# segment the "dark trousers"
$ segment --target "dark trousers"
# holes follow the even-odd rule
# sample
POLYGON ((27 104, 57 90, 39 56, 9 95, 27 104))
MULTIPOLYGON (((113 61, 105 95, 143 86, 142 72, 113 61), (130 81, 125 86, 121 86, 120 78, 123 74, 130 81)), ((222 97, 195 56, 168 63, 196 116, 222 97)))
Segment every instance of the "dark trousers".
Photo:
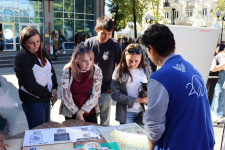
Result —
MULTIPOLYGON (((86 122, 97 123, 97 117, 96 113, 95 113, 91 115, 86 117, 85 115, 84 118, 84 119, 86 122)), ((74 115, 70 118, 71 117, 66 117, 65 115, 65 120, 76 119, 76 114, 74 115)))
POLYGON ((53 56, 55 57, 54 60, 55 62, 57 59, 57 51, 59 50, 55 49, 54 45, 53 47, 53 56))
POLYGON ((211 105, 214 94, 214 92, 215 86, 218 80, 218 78, 208 78, 206 86, 208 91, 208 96, 209 104, 211 105))
POLYGON ((29 103, 25 102, 22 103, 23 110, 25 113, 28 123, 29 129, 31 129, 40 125, 46 122, 50 122, 50 100, 46 100, 48 101, 40 102, 33 102, 29 103))
POLYGON ((0 51, 3 51, 4 47, 4 41, 1 41, 0 39, 0 51))

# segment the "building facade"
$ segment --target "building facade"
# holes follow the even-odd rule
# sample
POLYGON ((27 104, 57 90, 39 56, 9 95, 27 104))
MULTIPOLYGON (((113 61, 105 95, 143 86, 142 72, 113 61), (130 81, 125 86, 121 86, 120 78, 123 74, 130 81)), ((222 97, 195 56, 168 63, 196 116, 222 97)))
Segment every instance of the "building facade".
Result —
POLYGON ((163 0, 160 7, 162 8, 164 17, 163 22, 166 22, 170 24, 181 25, 187 25, 191 26, 192 25, 202 27, 210 27, 214 23, 216 14, 215 16, 214 12, 215 0, 163 0))
POLYGON ((2 30, 5 38, 5 43, 4 50, 20 50, 19 39, 21 30, 28 26, 32 26, 37 29, 38 29, 41 35, 41 40, 44 44, 44 48, 48 47, 50 43, 50 36, 52 31, 55 31, 58 35, 58 28, 62 31, 66 38, 65 47, 67 49, 74 49, 74 31, 77 30, 80 32, 84 31, 90 37, 96 35, 94 28, 96 19, 100 16, 104 16, 104 10, 105 0, 42 0, 0 0, 0 30, 2 30))

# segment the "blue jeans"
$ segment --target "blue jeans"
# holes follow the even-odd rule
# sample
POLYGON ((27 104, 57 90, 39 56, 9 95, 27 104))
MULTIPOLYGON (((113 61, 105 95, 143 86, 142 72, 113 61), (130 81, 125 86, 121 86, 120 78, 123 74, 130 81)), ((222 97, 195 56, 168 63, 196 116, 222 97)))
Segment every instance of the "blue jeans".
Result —
POLYGON ((224 112, 224 104, 225 98, 224 100, 225 96, 225 90, 223 89, 222 88, 223 85, 225 81, 225 72, 224 70, 219 72, 219 76, 218 81, 215 87, 213 99, 211 109, 212 112, 213 110, 214 115, 219 116, 223 116, 224 112))
POLYGON ((64 42, 61 42, 60 45, 65 53, 65 50, 66 52, 64 42))
POLYGON ((110 117, 111 108, 112 102, 111 94, 109 94, 105 92, 106 93, 102 93, 99 100, 98 105, 99 103, 100 113, 100 124, 105 125, 109 125, 110 117))
POLYGON ((138 113, 134 112, 127 112, 126 123, 126 124, 131 123, 136 123, 141 126, 143 126, 141 123, 141 119, 143 111, 138 113))
POLYGON ((50 122, 50 100, 46 100, 48 101, 40 102, 33 102, 29 103, 25 102, 22 103, 23 110, 25 113, 28 123, 29 129, 31 129, 40 125, 46 122, 50 122))

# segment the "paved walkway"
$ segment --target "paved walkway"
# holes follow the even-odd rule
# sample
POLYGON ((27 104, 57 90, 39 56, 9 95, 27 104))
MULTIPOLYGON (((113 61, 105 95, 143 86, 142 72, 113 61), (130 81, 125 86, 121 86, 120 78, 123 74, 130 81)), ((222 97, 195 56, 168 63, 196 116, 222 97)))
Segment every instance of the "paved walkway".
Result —
MULTIPOLYGON (((18 95, 18 81, 13 70, 13 68, 1 68, 0 71, 0 80, 2 84, 2 88, 0 88, 0 114, 4 117, 8 119, 10 125, 10 129, 9 133, 10 135, 14 135, 23 132, 28 129, 26 118, 21 106, 21 102, 18 95)), ((59 115, 59 108, 61 101, 59 95, 59 90, 58 93, 58 100, 57 102, 51 110, 51 121, 58 122, 63 122, 65 118, 61 115, 59 115)), ((216 141, 215 150, 220 150, 222 136, 223 130, 222 125, 215 125, 214 123, 214 127, 215 137, 216 141)), ((64 64, 56 64, 55 63, 54 68, 56 72, 58 83, 60 83, 60 80, 64 64)), ((110 125, 116 125, 120 124, 115 120, 115 103, 114 101, 112 107, 111 105, 112 110, 111 114, 110 125)))

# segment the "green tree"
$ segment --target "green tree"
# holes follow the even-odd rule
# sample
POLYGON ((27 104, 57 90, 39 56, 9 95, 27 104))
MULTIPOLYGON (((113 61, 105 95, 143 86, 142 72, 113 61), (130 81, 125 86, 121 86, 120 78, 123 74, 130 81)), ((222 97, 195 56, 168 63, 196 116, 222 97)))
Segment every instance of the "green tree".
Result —
POLYGON ((216 11, 217 13, 218 9, 219 11, 220 9, 222 16, 225 11, 225 0, 218 0, 215 2, 215 6, 213 12, 213 13, 216 18, 216 11))
POLYGON ((111 13, 112 17, 112 18, 114 21, 114 29, 112 35, 113 38, 114 36, 114 31, 120 31, 123 27, 124 29, 123 24, 120 23, 122 22, 120 21, 125 20, 125 15, 124 11, 122 11, 124 8, 124 3, 123 3, 119 0, 109 0, 107 4, 106 4, 109 8, 109 12, 111 13))
POLYGON ((54 0, 54 11, 63 11, 63 4, 61 0, 54 0))
POLYGON ((137 23, 142 24, 143 18, 147 10, 149 5, 149 1, 147 0, 126 0, 127 10, 127 12, 126 13, 130 15, 127 15, 128 19, 127 17, 128 22, 133 22, 134 24, 134 37, 137 38, 137 23))
MULTIPOLYGON (((216 13, 219 9, 221 11, 221 15, 222 17, 225 12, 225 0, 218 0, 215 2, 215 6, 213 12, 213 14, 216 18, 216 13)), ((225 19, 225 18, 224 17, 224 19, 225 19)), ((223 27, 224 29, 224 26, 223 27)))
POLYGON ((149 1, 151 5, 150 5, 152 8, 152 12, 155 19, 154 22, 157 23, 158 23, 159 19, 159 15, 160 17, 159 12, 159 4, 160 4, 159 0, 149 0, 149 1))
POLYGON ((107 5, 114 21, 115 27, 115 31, 119 31, 126 26, 127 22, 133 22, 134 24, 134 35, 136 39, 137 37, 137 33, 136 26, 137 28, 137 23, 142 24, 142 19, 148 7, 148 2, 150 1, 142 0, 122 0, 124 1, 118 0, 109 0, 109 2, 107 5))

